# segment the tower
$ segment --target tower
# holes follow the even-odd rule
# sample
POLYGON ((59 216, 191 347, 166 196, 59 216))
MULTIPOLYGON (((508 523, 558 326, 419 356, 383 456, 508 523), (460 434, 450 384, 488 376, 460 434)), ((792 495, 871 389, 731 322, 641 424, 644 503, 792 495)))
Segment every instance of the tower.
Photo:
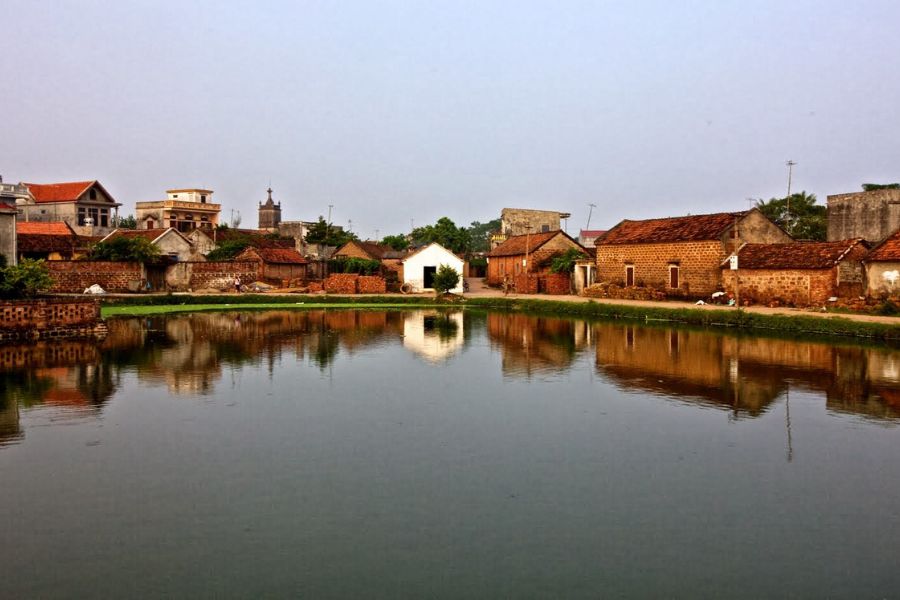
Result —
POLYGON ((272 231, 276 231, 281 221, 281 207, 280 202, 276 204, 272 198, 272 190, 271 187, 267 189, 268 197, 265 203, 260 202, 258 210, 258 228, 272 231))

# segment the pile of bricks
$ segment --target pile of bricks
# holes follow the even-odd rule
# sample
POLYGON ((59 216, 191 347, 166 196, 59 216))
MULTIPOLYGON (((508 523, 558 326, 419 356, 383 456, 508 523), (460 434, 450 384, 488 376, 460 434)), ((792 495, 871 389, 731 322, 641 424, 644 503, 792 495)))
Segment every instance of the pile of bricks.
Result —
POLYGON ((569 294, 571 289, 570 276, 565 273, 551 273, 546 276, 544 287, 546 293, 554 295, 565 295, 569 294))
POLYGON ((607 283, 600 283, 588 287, 583 290, 582 295, 587 297, 600 298, 626 299, 631 300, 664 300, 668 297, 665 292, 656 289, 645 287, 623 287, 615 284, 607 283))
POLYGON ((141 263, 123 262, 56 261, 46 261, 46 265, 53 283, 50 292, 55 293, 81 293, 91 285, 98 284, 106 291, 115 293, 133 291, 145 276, 141 263))
POLYGON ((521 294, 538 294, 539 279, 537 275, 522 273, 515 277, 515 292, 521 294))
POLYGON ((307 283, 308 293, 316 293, 324 291, 323 281, 311 281, 307 283))
POLYGON ((358 280, 360 276, 356 274, 332 274, 324 281, 324 288, 327 293, 340 294, 354 294, 358 293, 358 280))
POLYGON ((358 280, 358 292, 361 294, 382 294, 386 292, 387 287, 385 278, 377 276, 360 276, 358 280))

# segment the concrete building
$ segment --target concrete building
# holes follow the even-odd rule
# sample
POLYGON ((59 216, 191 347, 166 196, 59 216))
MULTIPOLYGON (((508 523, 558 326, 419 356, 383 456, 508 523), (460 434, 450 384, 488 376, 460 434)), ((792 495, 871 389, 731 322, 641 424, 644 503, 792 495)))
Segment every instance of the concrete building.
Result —
POLYGON ((458 285, 449 291, 452 293, 459 294, 463 293, 464 260, 437 243, 432 243, 420 248, 402 259, 403 267, 403 284, 409 287, 411 292, 425 292, 434 290, 433 281, 438 268, 442 265, 447 265, 453 268, 459 276, 458 285))
POLYGON ((98 181, 88 181, 44 184, 24 183, 28 190, 28 197, 17 201, 17 206, 20 211, 19 219, 28 222, 66 222, 78 235, 89 236, 101 236, 111 232, 118 217, 118 210, 121 204, 116 201, 98 181))
POLYGON ((260 202, 258 210, 258 229, 272 231, 276 231, 281 223, 281 206, 280 202, 276 204, 272 198, 272 189, 268 187, 267 192, 268 196, 265 203, 260 202))
POLYGON ((639 221, 623 220, 596 241, 597 281, 615 283, 630 286, 661 288, 674 295, 705 296, 718 290, 722 282, 721 264, 729 254, 745 243, 788 243, 793 241, 791 237, 755 208, 748 211, 643 220, 639 221))
POLYGON ((872 191, 833 195, 827 196, 827 240, 832 241, 861 237, 871 244, 877 244, 900 229, 900 189, 881 189, 872 191))
POLYGON ((167 198, 163 201, 136 202, 136 218, 139 229, 160 229, 171 228, 183 233, 188 233, 200 227, 213 228, 219 224, 221 205, 210 202, 214 191, 205 189, 190 188, 166 190, 167 198))
POLYGON ((876 298, 886 296, 893 297, 900 296, 900 229, 873 249, 864 260, 866 270, 868 295, 876 298))
POLYGON ((11 266, 17 264, 17 248, 16 219, 18 212, 14 205, 0 200, 0 256, 2 256, 6 265, 11 266))
POLYGON ((607 230, 588 230, 582 229, 579 234, 578 241, 584 248, 595 248, 595 240, 605 234, 607 230))
POLYGON ((507 237, 521 235, 528 233, 544 233, 561 229, 561 219, 566 219, 571 216, 569 213, 554 211, 512 208, 504 208, 501 212, 501 234, 507 237))

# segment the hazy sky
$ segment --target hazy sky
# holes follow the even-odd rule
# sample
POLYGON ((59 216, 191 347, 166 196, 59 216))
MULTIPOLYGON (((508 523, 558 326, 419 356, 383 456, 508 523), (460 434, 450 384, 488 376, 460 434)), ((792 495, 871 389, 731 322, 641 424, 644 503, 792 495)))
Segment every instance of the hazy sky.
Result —
POLYGON ((900 181, 900 2, 793 1, 643 2, 429 2, 56 2, 0 0, 5 40, 0 60, 4 92, 0 97, 0 172, 7 181, 49 182, 98 178, 130 214, 136 201, 161 199, 166 188, 203 186, 214 189, 225 219, 239 209, 245 226, 256 227, 256 206, 271 181, 286 220, 314 219, 334 204, 333 219, 365 237, 401 232, 446 215, 461 225, 498 217, 502 206, 570 211, 569 232, 585 227, 589 203, 596 203, 591 228, 610 227, 621 219, 745 209, 749 198, 785 195, 788 158, 796 160, 794 189, 825 195, 858 190, 862 182, 900 181))

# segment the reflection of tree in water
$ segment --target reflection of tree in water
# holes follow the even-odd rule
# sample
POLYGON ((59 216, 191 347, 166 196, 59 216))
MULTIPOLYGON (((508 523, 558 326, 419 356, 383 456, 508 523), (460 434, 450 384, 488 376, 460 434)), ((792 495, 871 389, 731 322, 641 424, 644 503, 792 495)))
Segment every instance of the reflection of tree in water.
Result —
POLYGON ((436 334, 441 341, 449 341, 456 338, 459 327, 456 321, 452 319, 448 313, 444 312, 440 312, 437 314, 423 316, 424 330, 426 334, 436 334))

